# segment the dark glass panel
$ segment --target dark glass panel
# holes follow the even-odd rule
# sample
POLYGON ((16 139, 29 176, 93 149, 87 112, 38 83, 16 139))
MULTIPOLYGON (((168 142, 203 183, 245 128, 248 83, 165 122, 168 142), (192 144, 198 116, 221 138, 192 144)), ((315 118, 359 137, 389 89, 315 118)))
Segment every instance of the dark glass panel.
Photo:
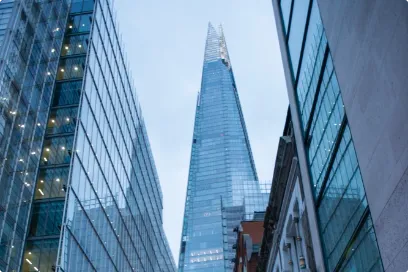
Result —
POLYGON ((73 136, 66 137, 57 137, 50 139, 46 139, 44 142, 44 146, 42 154, 41 163, 42 166, 47 166, 61 164, 66 164, 70 163, 71 158, 72 154, 73 136))
POLYGON ((37 237, 40 236, 44 236, 59 235, 61 230, 62 218, 63 215, 64 201, 56 201, 52 202, 48 202, 34 203, 32 215, 31 224, 29 235, 37 237))
POLYGON ((65 196, 66 186, 68 178, 69 171, 69 167, 64 167, 60 168, 41 169, 38 177, 36 186, 35 199, 43 199, 48 198, 63 197, 65 196))
POLYGON ((66 133, 72 133, 75 131, 78 108, 77 107, 73 107, 71 108, 63 108, 55 109, 50 112, 49 121, 47 125, 47 135, 53 134, 66 133))
POLYGON ((87 52, 89 40, 89 35, 87 34, 85 35, 77 35, 69 36, 65 37, 61 53, 61 56, 67 56, 71 55, 84 54, 87 52))
POLYGON ((78 104, 79 102, 82 85, 82 80, 77 80, 79 81, 74 81, 57 83, 55 89, 53 100, 53 106, 63 106, 67 105, 78 104))
POLYGON ((37 271, 46 272, 56 272, 56 263, 59 239, 46 239, 48 240, 34 241, 27 241, 26 249, 25 249, 23 261, 22 272, 39 272, 37 271))
POLYGON ((60 62, 57 74, 57 80, 79 79, 83 77, 84 68, 85 62, 85 58, 83 57, 79 57, 81 58, 74 58, 62 59, 60 62))
POLYGON ((291 26, 288 44, 290 55, 292 67, 292 72, 294 77, 296 76, 298 68, 301 51, 302 43, 303 41, 309 4, 311 2, 308 0, 295 0, 293 8, 293 12, 291 22, 291 26))

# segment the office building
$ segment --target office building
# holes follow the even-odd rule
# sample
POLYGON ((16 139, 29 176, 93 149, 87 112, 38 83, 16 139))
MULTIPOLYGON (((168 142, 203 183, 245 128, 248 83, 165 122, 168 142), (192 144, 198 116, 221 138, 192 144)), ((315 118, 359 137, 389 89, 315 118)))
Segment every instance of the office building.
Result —
POLYGON ((408 220, 407 216, 408 130, 406 123, 408 96, 406 92, 408 53, 404 46, 407 42, 408 3, 404 1, 326 1, 272 0, 287 85, 295 137, 297 145, 299 165, 302 178, 317 271, 405 271, 408 266, 408 220))
POLYGON ((175 266, 162 225, 162 194, 143 119, 133 83, 127 66, 113 13, 112 0, 85 0, 21 1, 4 0, 0 3, 1 17, 0 77, 1 115, 0 155, 1 159, 0 178, 0 271, 39 271, 43 272, 60 271, 175 271, 175 266))
POLYGON ((205 52, 201 88, 197 101, 191 156, 179 260, 179 271, 214 271, 232 271, 234 264, 232 260, 235 256, 235 251, 232 247, 236 240, 236 233, 232 231, 242 220, 246 216, 251 217, 255 209, 266 210, 267 198, 262 196, 261 184, 259 184, 241 107, 224 36, 221 26, 218 33, 210 23, 208 30, 205 52))
POLYGON ((310 234, 310 229, 308 219, 308 214, 305 204, 305 197, 296 150, 296 142, 293 133, 293 128, 290 110, 288 112, 283 134, 280 138, 278 148, 275 164, 273 180, 269 201, 263 224, 263 235, 259 258, 257 271, 316 271, 316 267, 314 258, 313 245, 310 234))

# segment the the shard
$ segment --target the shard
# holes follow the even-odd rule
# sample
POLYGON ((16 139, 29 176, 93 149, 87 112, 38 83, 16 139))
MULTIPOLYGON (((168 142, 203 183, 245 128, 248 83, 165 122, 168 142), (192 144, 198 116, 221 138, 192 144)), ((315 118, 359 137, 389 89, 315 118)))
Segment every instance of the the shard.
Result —
POLYGON ((250 219, 254 211, 261 211, 265 209, 266 194, 261 193, 247 132, 235 82, 231 64, 222 28, 217 30, 209 23, 202 75, 201 90, 198 96, 197 103, 187 191, 179 260, 179 271, 232 271, 233 264, 232 260, 235 256, 233 245, 236 241, 234 229, 239 226, 240 221, 246 218, 250 219))

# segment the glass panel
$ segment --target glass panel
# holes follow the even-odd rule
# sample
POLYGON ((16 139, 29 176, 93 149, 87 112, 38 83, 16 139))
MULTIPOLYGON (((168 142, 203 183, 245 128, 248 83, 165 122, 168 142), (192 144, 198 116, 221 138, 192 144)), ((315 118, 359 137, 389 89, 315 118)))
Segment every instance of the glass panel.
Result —
POLYGON ((372 219, 370 215, 369 215, 364 224, 357 237, 350 247, 347 251, 346 258, 341 267, 339 271, 365 271, 378 272, 383 271, 381 259, 377 245, 377 240, 375 235, 374 230, 372 219))
POLYGON ((287 35, 289 22, 290 12, 293 0, 282 0, 280 1, 281 11, 284 23, 284 28, 287 35))
POLYGON ((34 203, 33 208, 30 231, 28 235, 37 237, 42 236, 59 235, 61 230, 64 205, 64 201, 56 201, 52 202, 48 202, 34 203))
POLYGON ((89 32, 90 30, 92 19, 92 14, 87 14, 83 15, 80 15, 70 16, 68 21, 68 25, 67 34, 79 33, 84 32, 89 32))
POLYGON ((310 116, 310 111, 315 96, 317 85, 326 48, 327 42, 324 33, 316 0, 313 3, 305 44, 299 76, 297 83, 297 96, 300 110, 302 117, 302 122, 304 129, 310 116))
POLYGON ((333 66, 327 65, 324 74, 331 74, 330 84, 328 84, 326 90, 322 84, 319 94, 315 112, 313 117, 310 134, 312 135, 308 150, 308 154, 310 165, 315 197, 317 197, 321 188, 321 183, 326 173, 330 157, 333 151, 334 144, 336 140, 338 132, 340 129, 344 114, 343 102, 338 89, 333 87, 337 85, 332 83, 337 81, 337 79, 331 68, 333 66), (331 101, 332 97, 336 97, 334 101, 331 101))
POLYGON ((57 168, 43 169, 40 170, 37 182, 35 195, 35 199, 39 199, 59 197, 64 197, 65 195, 67 180, 68 179, 69 167, 65 167, 61 168, 57 168))
POLYGON ((295 0, 294 2, 290 33, 288 43, 292 67, 292 72, 295 79, 298 68, 299 61, 301 50, 305 29, 308 10, 309 5, 310 1, 308 0, 295 0))
POLYGON ((82 85, 82 80, 78 80, 80 81, 74 81, 59 83, 57 83, 55 88, 53 100, 53 106, 63 106, 67 105, 78 104, 79 102, 82 85))
POLYGON ((61 56, 66 56, 80 54, 85 54, 87 51, 89 39, 89 35, 72 35, 74 36, 69 36, 65 37, 61 53, 61 56))
POLYGON ((66 133, 73 133, 75 129, 76 125, 76 121, 78 108, 76 107, 72 107, 74 108, 63 108, 55 109, 50 112, 48 125, 47 126, 47 135, 53 134, 66 133))
POLYGON ((42 166, 48 166, 58 164, 66 164, 70 163, 71 156, 72 154, 73 136, 66 137, 58 137, 50 139, 46 139, 44 142, 44 146, 42 154, 41 163, 42 166))
POLYGON ((81 58, 77 58, 61 59, 57 74, 57 80, 65 80, 69 79, 82 78, 83 76, 83 71, 85 63, 85 59, 86 58, 82 57, 81 58))
POLYGON ((59 239, 46 239, 48 240, 34 241, 27 241, 27 243, 24 255, 22 272, 56 272, 56 264, 58 245, 59 239))

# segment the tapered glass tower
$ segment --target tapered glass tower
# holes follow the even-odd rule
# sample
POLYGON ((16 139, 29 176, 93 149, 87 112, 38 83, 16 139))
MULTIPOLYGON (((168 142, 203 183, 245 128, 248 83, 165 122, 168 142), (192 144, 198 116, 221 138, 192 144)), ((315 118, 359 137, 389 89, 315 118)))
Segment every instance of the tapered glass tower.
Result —
POLYGON ((233 232, 234 226, 242 220, 249 207, 262 210, 265 206, 262 197, 258 198, 248 197, 245 204, 246 193, 260 193, 259 185, 248 137, 226 44, 221 26, 218 33, 210 23, 208 30, 205 52, 201 88, 197 102, 188 184, 179 261, 179 271, 228 271, 232 269, 231 260, 235 255, 232 249, 232 245, 236 240, 233 232), (257 199, 260 203, 253 203, 249 200, 257 199))

